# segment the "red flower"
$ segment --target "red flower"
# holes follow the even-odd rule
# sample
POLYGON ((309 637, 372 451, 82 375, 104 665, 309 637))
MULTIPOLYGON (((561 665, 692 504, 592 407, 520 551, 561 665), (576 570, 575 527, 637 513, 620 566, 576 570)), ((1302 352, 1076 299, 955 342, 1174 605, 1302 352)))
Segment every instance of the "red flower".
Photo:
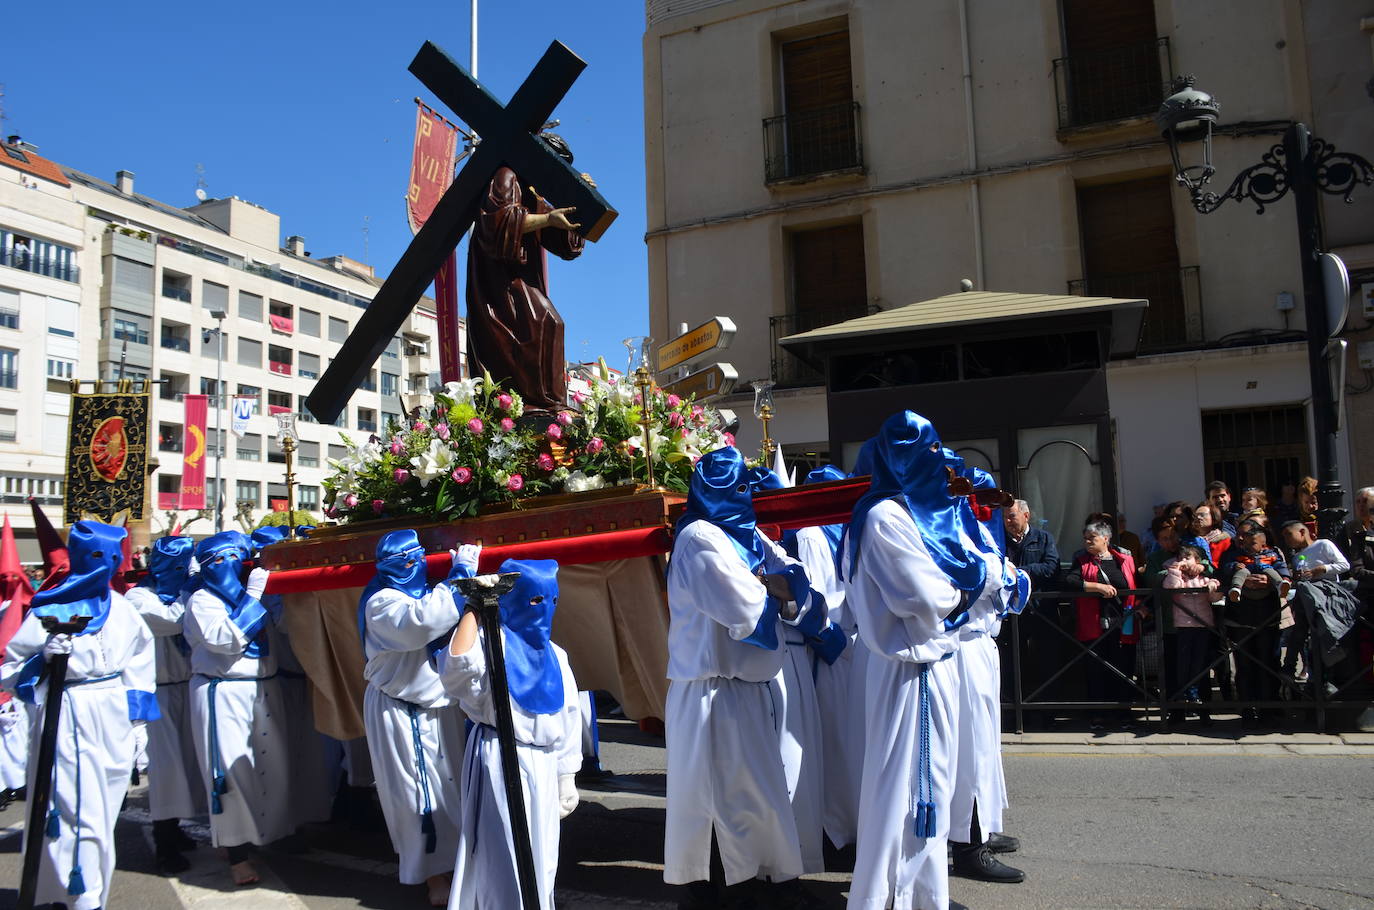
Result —
POLYGON ((471 481, 473 475, 471 469, 461 466, 454 469, 451 474, 451 478, 458 484, 465 484, 471 481))
POLYGON ((537 464, 540 469, 546 471, 552 471, 555 467, 555 463, 551 454, 541 452, 537 458, 537 464))
POLYGON ((506 485, 509 490, 513 492, 521 490, 524 485, 523 477, 519 474, 512 474, 509 478, 506 485))
POLYGON ((483 434, 484 426, 480 418, 474 417, 468 421, 467 426, 471 433, 477 435, 483 434))
POLYGON ((551 423, 546 430, 546 435, 548 438, 558 440, 562 438, 563 434, 562 427, 556 423, 551 423))

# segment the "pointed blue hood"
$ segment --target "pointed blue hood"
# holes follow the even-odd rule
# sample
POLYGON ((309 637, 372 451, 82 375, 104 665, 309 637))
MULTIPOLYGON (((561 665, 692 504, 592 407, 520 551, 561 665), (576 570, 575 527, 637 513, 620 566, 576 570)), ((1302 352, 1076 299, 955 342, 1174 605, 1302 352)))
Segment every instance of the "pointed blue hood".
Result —
POLYGON ((676 525, 676 535, 695 521, 707 521, 717 526, 729 537, 741 557, 752 572, 762 565, 766 550, 756 531, 756 521, 752 503, 751 484, 755 481, 740 452, 735 447, 725 447, 704 455, 697 463, 692 475, 685 512, 676 525))
POLYGON ((257 599, 248 594, 243 583, 243 569, 252 552, 252 545, 248 536, 239 531, 230 530, 218 533, 203 540, 196 546, 195 557, 200 568, 196 579, 199 588, 210 592, 224 603, 231 620, 247 633, 252 631, 251 640, 244 652, 244 656, 255 659, 268 654, 267 642, 261 634, 261 621, 258 615, 265 612, 257 599))
POLYGON ((81 634, 96 633, 102 628, 110 610, 111 596, 110 582, 123 561, 122 544, 127 535, 126 529, 94 521, 80 521, 73 524, 68 535, 67 548, 70 561, 70 573, 54 588, 39 592, 32 597, 30 611, 40 616, 53 616, 65 622, 76 616, 89 616, 91 620, 81 634))
POLYGON ((558 564, 555 560, 523 560, 507 559, 500 568, 501 573, 521 573, 513 589, 500 597, 500 622, 504 630, 506 673, 511 697, 523 709, 534 714, 552 714, 562 709, 565 697, 561 667, 550 645, 551 628, 559 593, 557 578, 558 564))
POLYGON ((423 598, 429 591, 427 580, 427 567, 424 548, 420 543, 416 531, 408 528, 387 533, 379 540, 375 553, 376 574, 364 588, 359 601, 357 619, 360 639, 366 656, 366 604, 373 595, 384 588, 392 588, 403 592, 415 599, 423 598))
POLYGON ((166 604, 172 603, 182 592, 189 580, 189 569, 194 549, 194 543, 190 537, 178 536, 164 536, 154 541, 148 564, 147 588, 154 593, 166 604))

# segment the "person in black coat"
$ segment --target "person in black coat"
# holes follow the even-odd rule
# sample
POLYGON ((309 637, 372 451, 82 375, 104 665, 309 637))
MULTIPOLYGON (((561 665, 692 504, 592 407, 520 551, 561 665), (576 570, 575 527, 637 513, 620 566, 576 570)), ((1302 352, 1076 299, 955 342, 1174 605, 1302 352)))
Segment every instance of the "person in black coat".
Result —
MULTIPOLYGON (((1020 643, 1022 698, 1028 697, 1062 665, 1064 637, 1048 626, 1061 624, 1060 604, 1052 598, 1033 602, 1015 624, 1020 643)), ((1056 591, 1060 578, 1060 557, 1053 534, 1033 523, 1029 507, 1025 500, 1018 500, 1004 511, 1007 556, 1016 566, 1025 570, 1031 579, 1032 592, 1056 591)), ((1003 698, 1009 700, 1014 694, 1014 666, 1010 633, 998 636, 1003 674, 1003 698)), ((1052 715, 1026 711, 1026 717, 1048 727, 1052 715)), ((1056 694, 1049 690, 1035 694, 1034 701, 1045 701, 1056 694)))

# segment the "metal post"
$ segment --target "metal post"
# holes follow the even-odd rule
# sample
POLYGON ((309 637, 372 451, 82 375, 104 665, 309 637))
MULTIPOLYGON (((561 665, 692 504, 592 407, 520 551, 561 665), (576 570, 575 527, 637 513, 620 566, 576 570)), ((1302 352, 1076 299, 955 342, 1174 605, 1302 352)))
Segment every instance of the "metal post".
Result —
POLYGON ((476 612, 483 634, 483 645, 497 723, 497 733, 508 816, 516 862, 517 881, 523 910, 539 910, 540 901, 516 747, 499 616, 499 597, 512 589, 520 573, 502 573, 495 585, 489 587, 479 584, 476 579, 458 579, 455 586, 466 599, 469 608, 476 612))
MULTIPOLYGON (((37 881, 42 854, 46 846, 45 827, 50 804, 54 764, 56 759, 56 746, 69 654, 53 655, 47 666, 48 676, 43 719, 32 790, 28 795, 29 817, 25 834, 25 847, 17 905, 18 910, 34 910, 37 881)), ((78 615, 65 623, 54 617, 42 617, 42 625, 50 636, 57 634, 76 635, 84 629, 92 617, 78 615)))
POLYGON ((1298 224, 1314 430, 1314 474, 1318 477, 1319 535, 1333 540, 1337 538, 1345 512, 1336 456, 1335 431, 1336 424, 1335 403, 1326 351, 1329 328, 1319 257, 1324 248, 1315 163, 1311 159, 1311 136, 1306 124, 1294 123, 1285 132, 1283 142, 1287 176, 1294 195, 1298 224))
POLYGON ((223 403, 224 399, 222 374, 224 357, 223 332, 223 322, 225 314, 221 311, 217 311, 217 351, 218 355, 216 385, 216 419, 217 429, 216 478, 215 527, 216 533, 223 532, 223 462, 224 448, 223 425, 223 403))
POLYGON ((1011 619, 1011 635, 1013 674, 1013 703, 1015 718, 1015 729, 1018 734, 1024 734, 1025 730, 1023 701, 1022 678, 1023 667, 1019 624, 1022 617, 1018 614, 1012 614, 1011 619))

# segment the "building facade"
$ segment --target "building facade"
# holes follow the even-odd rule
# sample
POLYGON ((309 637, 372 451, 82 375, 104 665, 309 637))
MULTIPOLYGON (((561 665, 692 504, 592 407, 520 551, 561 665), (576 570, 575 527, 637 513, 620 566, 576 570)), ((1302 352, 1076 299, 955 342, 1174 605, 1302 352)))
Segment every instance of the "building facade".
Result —
POLYGON ((0 462, 4 507, 16 528, 24 561, 37 559, 27 496, 36 496, 55 525, 61 526, 70 380, 151 382, 150 454, 158 464, 149 478, 148 519, 132 528, 137 545, 181 525, 188 534, 213 532, 217 474, 222 476, 224 527, 236 527, 236 516, 254 524, 267 510, 285 507, 284 463, 274 414, 295 413, 299 440, 295 458, 296 506, 319 516, 328 459, 343 454, 340 432, 362 439, 405 411, 403 396, 427 391, 438 359, 430 356, 437 330, 432 302, 427 299, 413 312, 333 427, 316 424, 303 402, 381 284, 371 267, 345 257, 313 258, 298 235, 282 241, 279 215, 236 197, 206 200, 184 209, 138 194, 132 173, 120 171, 112 184, 46 160, 24 142, 6 142, 0 165, 0 462), (180 507, 185 394, 209 394, 206 501, 209 514, 180 507), (248 396, 257 401, 256 415, 241 439, 228 429, 231 397, 248 396))
MULTIPOLYGON (((728 356, 742 378, 776 381, 774 435, 794 459, 848 461, 853 414, 840 419, 826 403, 830 377, 777 341, 826 326, 958 292, 964 278, 980 291, 1149 300, 1136 350, 1106 360, 1111 432, 1091 433, 1070 414, 990 440, 950 440, 991 450, 1004 486, 1022 492, 1029 460, 1046 442, 1095 443, 1096 475, 1110 487, 1098 502, 1119 505, 1135 528, 1148 523, 1151 505, 1178 498, 1197 500, 1212 477, 1277 491, 1283 480, 1311 473, 1311 421, 1296 218, 1291 197, 1256 213, 1252 204, 1231 204, 1206 217, 1194 213, 1152 119, 1174 76, 1187 72, 1222 103, 1222 127, 1214 142, 1217 191, 1276 144, 1288 123, 1299 119, 1339 149, 1374 157, 1374 108, 1368 8, 1355 0, 1173 3, 1164 0, 892 3, 878 0, 648 0, 644 51, 651 332, 660 339, 721 313, 739 326, 728 356)), ((1374 482, 1374 405, 1369 372, 1374 261, 1374 189, 1359 187, 1350 205, 1331 195, 1322 200, 1326 244, 1350 267, 1354 297, 1346 334, 1351 349, 1339 459, 1346 486, 1374 482)), ((745 394, 722 402, 744 414, 740 446, 757 447, 760 434, 745 394)), ((898 401, 906 378, 889 382, 898 401)))

